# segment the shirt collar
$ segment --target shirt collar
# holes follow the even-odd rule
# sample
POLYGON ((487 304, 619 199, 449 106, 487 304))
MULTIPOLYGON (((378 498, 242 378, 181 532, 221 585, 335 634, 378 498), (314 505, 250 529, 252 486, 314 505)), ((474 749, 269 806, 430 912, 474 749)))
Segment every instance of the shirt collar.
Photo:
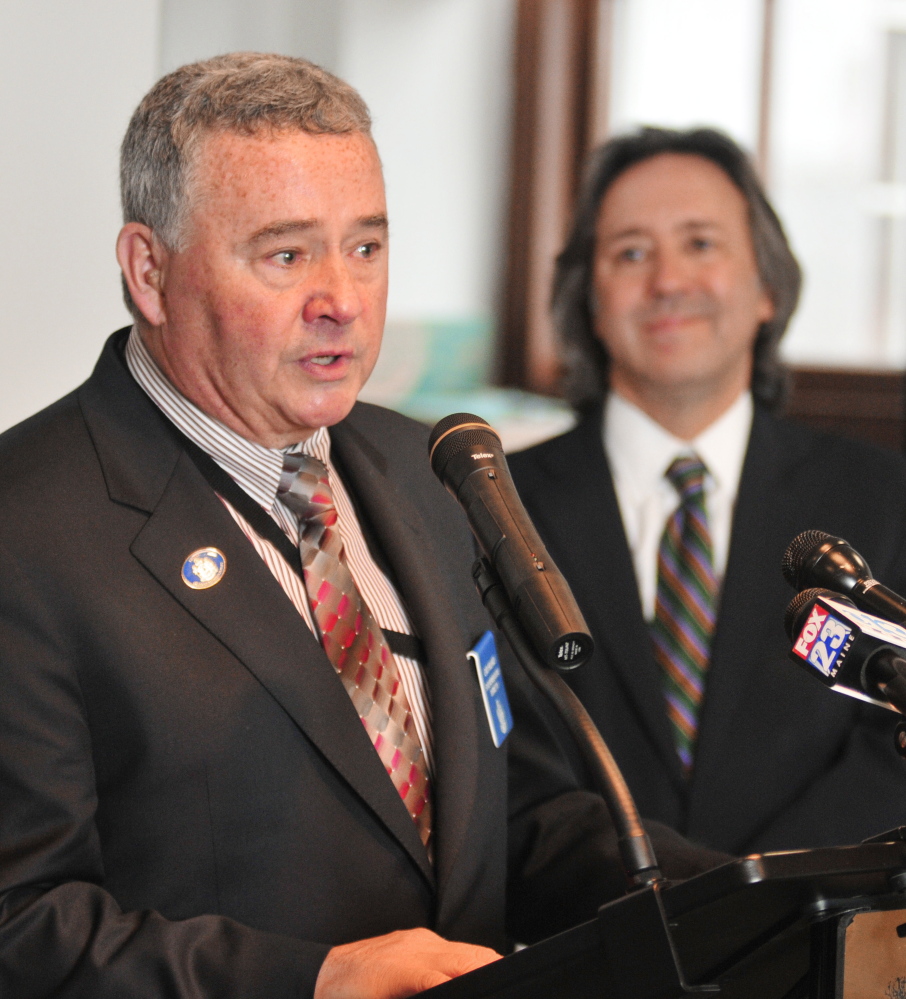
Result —
POLYGON ((301 451, 318 458, 330 467, 330 437, 326 427, 320 428, 307 440, 281 450, 268 448, 246 439, 219 421, 205 413, 179 392, 165 376, 148 350, 137 328, 133 326, 125 350, 126 364, 138 383, 165 415, 187 437, 203 450, 257 502, 267 511, 273 510, 283 466, 283 454, 301 451))
POLYGON ((753 407, 751 393, 743 392, 727 411, 693 440, 684 441, 674 436, 635 405, 614 392, 610 392, 605 403, 603 432, 605 449, 614 477, 627 492, 635 496, 645 496, 662 484, 666 470, 677 456, 695 453, 706 465, 713 487, 736 493, 751 430, 753 407))

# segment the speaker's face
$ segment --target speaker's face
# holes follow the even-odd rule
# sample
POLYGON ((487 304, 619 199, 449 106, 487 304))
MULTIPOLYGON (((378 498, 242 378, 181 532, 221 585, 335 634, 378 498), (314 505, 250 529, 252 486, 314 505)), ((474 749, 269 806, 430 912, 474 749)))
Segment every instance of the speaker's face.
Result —
POLYGON ((180 251, 164 253, 159 275, 160 311, 146 339, 159 364, 180 390, 198 406, 248 438, 275 448, 306 438, 318 427, 334 424, 346 417, 377 359, 384 322, 387 290, 387 219, 381 166, 372 140, 361 134, 321 135, 292 131, 248 136, 225 132, 204 138, 190 173, 186 233, 180 251))

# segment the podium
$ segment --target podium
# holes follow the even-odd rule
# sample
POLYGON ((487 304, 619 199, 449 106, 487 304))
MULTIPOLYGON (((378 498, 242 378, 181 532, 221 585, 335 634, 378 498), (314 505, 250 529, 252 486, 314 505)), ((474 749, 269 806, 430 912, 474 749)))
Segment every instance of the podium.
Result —
POLYGON ((845 847, 756 855, 738 860, 681 883, 637 891, 603 906, 595 919, 518 952, 498 962, 424 992, 431 999, 669 999, 697 995, 719 999, 906 999, 906 842, 896 841, 845 847))

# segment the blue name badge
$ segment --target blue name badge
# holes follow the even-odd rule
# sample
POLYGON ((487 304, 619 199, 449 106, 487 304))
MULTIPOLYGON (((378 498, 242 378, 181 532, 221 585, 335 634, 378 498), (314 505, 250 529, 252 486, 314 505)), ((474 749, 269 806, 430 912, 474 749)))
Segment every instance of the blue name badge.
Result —
POLYGON ((500 747, 513 727, 512 717, 498 657, 493 634, 489 629, 481 638, 467 656, 475 666, 490 730, 495 747, 500 747))

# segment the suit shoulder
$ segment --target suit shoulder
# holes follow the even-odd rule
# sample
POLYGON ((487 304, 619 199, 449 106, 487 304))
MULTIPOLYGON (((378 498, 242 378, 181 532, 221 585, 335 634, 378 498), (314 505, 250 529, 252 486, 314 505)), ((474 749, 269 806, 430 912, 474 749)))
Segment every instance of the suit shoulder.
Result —
POLYGON ((19 446, 32 447, 41 442, 43 438, 53 436, 61 431, 65 425, 80 417, 77 397, 79 390, 75 390, 0 434, 0 453, 5 456, 14 452, 19 446))
POLYGON ((771 417, 776 443, 791 461, 804 465, 817 464, 826 468, 829 475, 858 487, 869 488, 906 486, 906 456, 868 442, 844 437, 834 433, 808 427, 785 418, 771 417))
POLYGON ((385 440, 389 434, 402 440, 423 441, 427 452, 427 443, 430 433, 430 427, 399 412, 379 405, 358 401, 346 419, 363 434, 385 440))
POLYGON ((442 564, 457 564, 456 559, 465 553, 471 561, 472 554, 471 538, 464 514, 458 504, 446 490, 431 469, 428 448, 430 428, 402 414, 372 404, 358 403, 343 424, 357 436, 360 449, 371 453, 372 460, 390 480, 400 487, 421 516, 440 555, 442 564))
POLYGON ((0 434, 0 489, 7 495, 19 485, 25 485, 33 476, 39 476, 46 491, 49 467, 59 468, 60 464, 67 464, 74 455, 91 446, 75 390, 39 412, 0 434))
POLYGON ((517 485, 521 488, 526 487, 539 478, 544 479, 553 474, 561 474, 565 465, 574 466, 579 456, 592 461, 596 455, 603 455, 603 445, 600 429, 600 414, 583 418, 576 426, 564 433, 523 450, 507 455, 507 461, 517 485))
POLYGON ((429 427, 400 413, 377 405, 359 402, 344 422, 360 437, 379 452, 384 460, 396 470, 417 471, 422 470, 427 474, 430 469, 428 458, 429 427))

